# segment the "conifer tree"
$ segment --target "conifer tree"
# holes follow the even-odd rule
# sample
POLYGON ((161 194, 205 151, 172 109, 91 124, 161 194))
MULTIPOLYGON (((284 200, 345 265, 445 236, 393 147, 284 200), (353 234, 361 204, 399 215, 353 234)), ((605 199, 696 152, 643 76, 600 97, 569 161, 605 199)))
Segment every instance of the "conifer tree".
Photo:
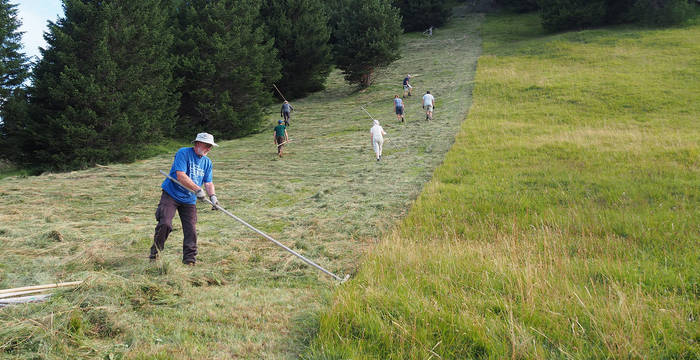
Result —
POLYGON ((277 84, 285 93, 288 98, 299 98, 310 92, 321 90, 330 71, 332 65, 331 58, 331 48, 329 43, 330 31, 328 24, 328 16, 321 0, 266 0, 263 6, 262 15, 268 29, 268 35, 275 39, 275 45, 282 68, 282 77, 277 84))
POLYGON ((25 129, 25 148, 31 149, 30 159, 41 166, 63 169, 81 167, 101 162, 130 161, 138 157, 141 149, 138 145, 156 142, 172 132, 177 101, 173 87, 171 54, 172 36, 167 27, 167 0, 64 0, 65 17, 49 25, 49 32, 44 34, 49 47, 42 51, 42 58, 34 70, 34 84, 29 90, 29 119, 25 129))
POLYGON ((22 33, 18 31, 21 24, 17 17, 16 5, 10 4, 8 0, 0 0, 0 126, 0 147, 14 150, 0 152, 0 156, 17 161, 21 143, 17 142, 17 131, 23 126, 26 112, 26 96, 22 85, 29 75, 29 61, 25 54, 21 52, 22 47, 21 40, 22 33))
POLYGON ((17 12, 16 5, 10 4, 9 0, 0 0, 0 108, 12 95, 14 90, 21 86, 27 78, 29 74, 29 61, 25 54, 21 52, 22 48, 21 37, 23 33, 18 31, 21 24, 17 17, 17 12))
POLYGON ((400 13, 402 17, 402 25, 405 31, 409 32, 416 31, 422 31, 432 26, 437 27, 442 26, 447 20, 452 9, 446 4, 446 0, 396 0, 395 5, 400 9, 400 13))
POLYGON ((379 67, 386 66, 400 58, 399 52, 401 29, 401 19, 398 9, 392 6, 390 0, 348 0, 342 10, 335 35, 336 41, 334 52, 336 65, 343 71, 346 81, 366 87, 371 84, 374 70, 379 67))
POLYGON ((180 92, 182 96, 179 113, 182 120, 177 128, 191 132, 207 131, 224 138, 243 136, 257 130, 263 122, 264 108, 272 102, 271 91, 272 83, 278 80, 280 67, 272 41, 264 32, 260 17, 260 2, 253 0, 192 0, 183 3, 177 13, 177 31, 175 52, 178 56, 177 75, 182 81, 180 92))

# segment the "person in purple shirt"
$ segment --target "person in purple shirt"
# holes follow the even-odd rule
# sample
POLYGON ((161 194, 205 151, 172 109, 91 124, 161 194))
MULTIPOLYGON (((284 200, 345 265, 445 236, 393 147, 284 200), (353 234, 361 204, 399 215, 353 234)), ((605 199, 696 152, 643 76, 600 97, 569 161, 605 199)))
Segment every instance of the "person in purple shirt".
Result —
POLYGON ((196 203, 197 199, 204 200, 208 194, 210 201, 214 204, 218 204, 212 177, 213 163, 207 156, 212 147, 217 146, 212 135, 207 133, 199 133, 193 142, 193 146, 179 149, 175 155, 169 174, 183 184, 187 189, 166 178, 161 186, 162 194, 155 215, 158 223, 155 229, 154 240, 148 257, 152 260, 156 260, 164 249, 164 244, 173 228, 172 221, 176 211, 179 213, 183 231, 183 264, 192 265, 196 264, 197 248, 197 235, 196 230, 197 212, 196 203), (192 190, 195 194, 188 190, 192 190))

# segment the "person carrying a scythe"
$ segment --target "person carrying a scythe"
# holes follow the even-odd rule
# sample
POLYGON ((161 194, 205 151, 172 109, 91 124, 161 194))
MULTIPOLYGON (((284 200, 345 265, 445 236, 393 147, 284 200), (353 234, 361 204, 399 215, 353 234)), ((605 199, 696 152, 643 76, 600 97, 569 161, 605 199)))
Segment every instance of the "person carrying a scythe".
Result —
POLYGON ((285 143, 288 142, 288 136, 287 131, 282 119, 280 119, 277 126, 275 126, 273 136, 275 144, 277 147, 277 152, 279 157, 283 157, 282 150, 285 143))
POLYGON ((169 175, 185 186, 188 190, 166 178, 161 185, 162 193, 155 215, 158 224, 155 229, 154 238, 149 257, 152 261, 157 259, 164 249, 164 244, 173 228, 171 222, 177 210, 182 224, 183 236, 183 255, 182 262, 187 265, 195 265, 197 253, 197 235, 196 228, 197 214, 196 201, 205 199, 208 195, 212 204, 218 204, 212 177, 213 163, 207 156, 212 147, 217 146, 212 135, 207 133, 198 133, 192 147, 184 147, 178 150, 170 170, 169 175))
POLYGON ((404 92, 402 96, 403 97, 407 96, 405 95, 411 96, 412 87, 409 82, 412 76, 409 74, 404 78, 403 82, 403 86, 404 92))
POLYGON ((292 111, 295 109, 285 100, 281 108, 281 116, 283 117, 285 126, 290 126, 289 122, 291 110, 292 111))
POLYGON ((373 125, 370 131, 371 137, 371 141, 376 158, 376 161, 380 161, 382 157, 383 144, 384 140, 383 136, 387 134, 380 125, 379 120, 373 120, 373 125))

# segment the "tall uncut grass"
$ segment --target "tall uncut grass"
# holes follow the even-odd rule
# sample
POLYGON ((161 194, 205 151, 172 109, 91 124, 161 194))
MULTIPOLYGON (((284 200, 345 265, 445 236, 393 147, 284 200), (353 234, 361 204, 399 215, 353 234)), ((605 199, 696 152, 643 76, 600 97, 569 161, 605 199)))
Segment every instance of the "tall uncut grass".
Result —
POLYGON ((321 316, 320 333, 306 356, 315 359, 492 359, 609 358, 700 359, 700 40, 700 21, 671 29, 607 28, 550 35, 542 33, 537 15, 489 15, 483 27, 483 53, 479 60, 472 107, 453 146, 405 219, 373 250, 353 281, 335 292, 331 308, 321 316))

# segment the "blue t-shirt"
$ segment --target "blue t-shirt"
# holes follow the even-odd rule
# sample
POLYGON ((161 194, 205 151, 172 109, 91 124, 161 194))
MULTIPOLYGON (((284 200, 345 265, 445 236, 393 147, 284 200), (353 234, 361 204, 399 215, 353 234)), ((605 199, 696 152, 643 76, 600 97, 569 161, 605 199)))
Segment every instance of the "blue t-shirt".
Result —
POLYGON ((403 107, 403 104, 402 99, 398 98, 394 98, 395 106, 398 107, 403 107))
POLYGON ((410 78, 409 77, 405 77, 403 81, 403 85, 406 86, 408 83, 410 78))
MULTIPOLYGON (((212 182, 212 171, 213 167, 212 162, 207 156, 198 156, 192 147, 188 147, 179 149, 176 154, 171 169, 169 173, 171 177, 177 179, 176 171, 182 171, 197 185, 201 187, 203 183, 212 182)), ((196 204, 196 197, 193 193, 177 184, 166 178, 161 187, 166 192, 178 202, 186 204, 196 204)))

